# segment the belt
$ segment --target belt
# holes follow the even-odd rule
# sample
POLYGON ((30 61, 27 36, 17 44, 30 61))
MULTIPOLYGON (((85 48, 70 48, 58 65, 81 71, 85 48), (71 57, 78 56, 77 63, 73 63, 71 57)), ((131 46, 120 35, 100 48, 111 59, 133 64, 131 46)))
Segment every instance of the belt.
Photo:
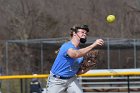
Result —
POLYGON ((73 77, 64 77, 56 75, 53 75, 53 77, 60 79, 69 79, 73 77))

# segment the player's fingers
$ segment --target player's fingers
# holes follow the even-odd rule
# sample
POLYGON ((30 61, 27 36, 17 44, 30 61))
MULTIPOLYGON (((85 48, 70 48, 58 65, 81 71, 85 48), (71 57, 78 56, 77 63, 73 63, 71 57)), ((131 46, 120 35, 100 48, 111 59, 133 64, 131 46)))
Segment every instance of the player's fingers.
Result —
POLYGON ((97 39, 96 42, 97 45, 103 45, 104 43, 105 42, 101 39, 97 39))
POLYGON ((104 43, 102 42, 98 42, 98 45, 102 46, 104 43))

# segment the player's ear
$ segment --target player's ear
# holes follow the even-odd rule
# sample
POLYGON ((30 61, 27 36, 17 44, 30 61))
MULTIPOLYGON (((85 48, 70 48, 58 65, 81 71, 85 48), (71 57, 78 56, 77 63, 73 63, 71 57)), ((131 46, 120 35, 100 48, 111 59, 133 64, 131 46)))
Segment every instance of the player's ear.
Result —
POLYGON ((76 36, 76 32, 73 32, 73 35, 76 36))

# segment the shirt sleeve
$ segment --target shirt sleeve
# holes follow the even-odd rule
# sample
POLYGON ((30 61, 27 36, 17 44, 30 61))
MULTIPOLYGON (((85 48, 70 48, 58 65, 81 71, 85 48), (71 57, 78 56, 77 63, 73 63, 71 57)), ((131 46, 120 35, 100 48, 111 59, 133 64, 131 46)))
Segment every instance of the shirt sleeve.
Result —
POLYGON ((60 50, 63 54, 63 56, 68 57, 69 57, 67 53, 68 49, 73 48, 71 49, 76 49, 74 45, 70 43, 67 43, 63 45, 62 46, 60 49, 60 50))

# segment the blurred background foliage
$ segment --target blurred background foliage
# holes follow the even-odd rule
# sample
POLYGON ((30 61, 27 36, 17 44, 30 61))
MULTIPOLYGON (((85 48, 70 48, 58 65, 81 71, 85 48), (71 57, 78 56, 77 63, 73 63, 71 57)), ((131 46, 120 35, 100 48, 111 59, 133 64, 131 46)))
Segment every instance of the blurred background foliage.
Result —
MULTIPOLYGON (((70 33, 70 28, 75 24, 88 24, 90 29, 89 36, 99 38, 120 38, 135 39, 139 39, 140 35, 140 31, 139 27, 140 23, 140 0, 126 0, 0 0, 0 38, 1 42, 0 47, 0 64, 5 70, 6 66, 5 59, 6 61, 5 54, 5 40, 19 40, 40 39, 51 38, 64 37, 68 37, 70 33), (116 15, 116 21, 109 25, 106 21, 106 16, 110 14, 116 15)), ((18 71, 13 74, 22 74, 33 73, 34 69, 38 70, 40 73, 40 69, 35 69, 40 67, 40 53, 41 55, 40 49, 34 48, 30 49, 28 44, 21 46, 22 45, 13 44, 8 46, 8 51, 9 53, 8 58, 10 65, 8 65, 8 69, 14 69, 8 71, 18 71)), ((53 62, 55 57, 55 51, 58 50, 58 47, 53 46, 53 48, 48 47, 47 49, 44 49, 44 56, 43 61, 48 64, 45 65, 49 70, 53 62)), ((105 61, 107 59, 104 57, 105 61)), ((32 45, 35 46, 37 45, 32 45)))

